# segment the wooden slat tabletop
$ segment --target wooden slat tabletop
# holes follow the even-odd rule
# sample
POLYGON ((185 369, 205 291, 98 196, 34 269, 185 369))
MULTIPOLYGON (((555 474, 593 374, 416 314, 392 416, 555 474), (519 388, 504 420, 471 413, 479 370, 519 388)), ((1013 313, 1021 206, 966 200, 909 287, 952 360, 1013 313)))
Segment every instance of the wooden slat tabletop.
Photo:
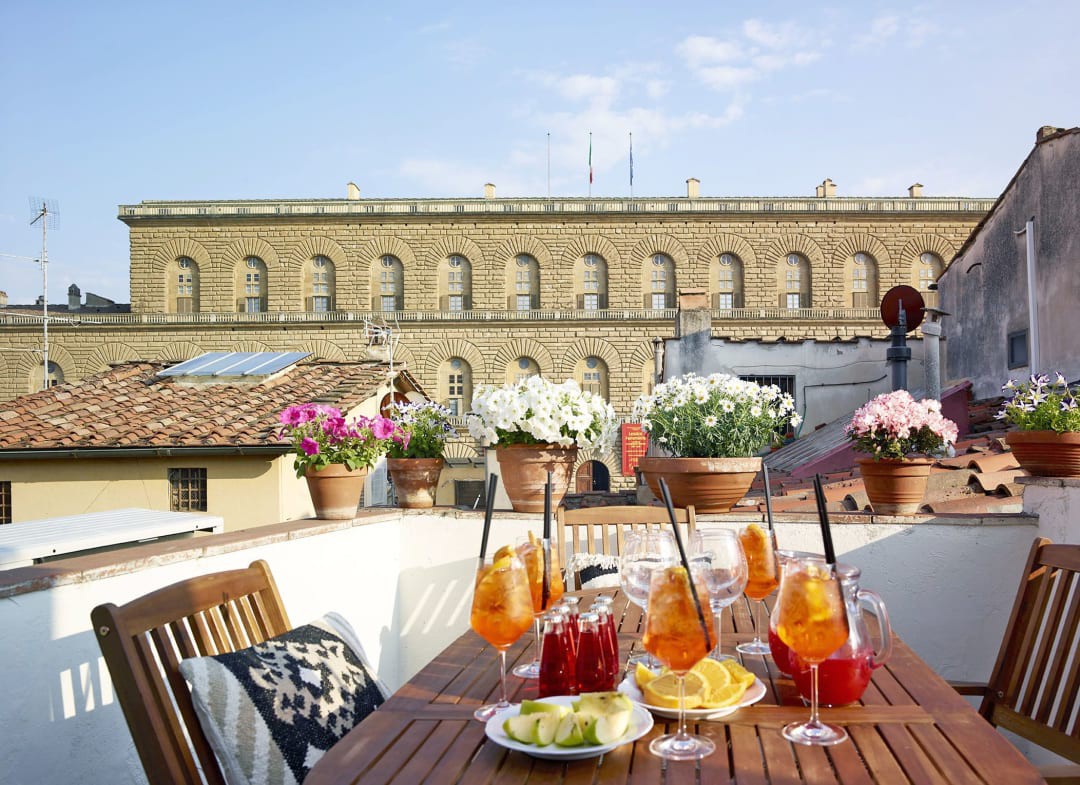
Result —
MULTIPOLYGON (((652 731, 642 739, 595 758, 569 762, 547 761, 505 749, 487 740, 483 724, 471 718, 474 708, 498 698, 498 664, 495 651, 470 630, 460 637, 324 756, 305 780, 305 785, 412 785, 419 783, 518 785, 669 785, 727 783, 734 785, 889 785, 903 783, 938 785, 1026 785, 1044 782, 1034 767, 898 638, 888 665, 876 671, 860 705, 822 710, 822 720, 846 726, 852 740, 828 749, 789 744, 779 733, 783 724, 809 716, 791 680, 779 674, 770 658, 740 657, 744 665, 757 674, 768 687, 764 700, 719 720, 696 723, 696 732, 713 738, 718 751, 699 762, 665 762, 648 752, 649 741, 674 729, 676 721, 658 717, 652 731)), ((642 612, 617 591, 606 590, 615 594, 622 660, 640 650, 642 612)), ((724 616, 723 648, 733 652, 736 643, 752 638, 752 620, 746 605, 740 601, 724 616)), ((507 653, 508 668, 533 656, 532 636, 527 634, 507 653)), ((507 676, 512 701, 537 696, 535 683, 507 676)), ((584 592, 584 605, 598 592, 584 592)))

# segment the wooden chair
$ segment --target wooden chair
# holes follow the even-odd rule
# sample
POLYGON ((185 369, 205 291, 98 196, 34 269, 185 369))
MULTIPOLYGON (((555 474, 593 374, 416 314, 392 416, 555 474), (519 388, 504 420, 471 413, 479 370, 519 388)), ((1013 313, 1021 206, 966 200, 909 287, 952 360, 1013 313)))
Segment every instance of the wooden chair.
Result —
MULTIPOLYGON (((594 554, 618 557, 622 552, 626 533, 635 530, 658 530, 670 527, 670 521, 666 508, 655 506, 628 505, 624 506, 603 506, 570 510, 560 506, 556 511, 557 541, 562 552, 563 565, 567 564, 577 554, 594 554)), ((683 527, 684 539, 697 528, 694 506, 675 509, 676 519, 683 527)))
MULTIPOLYGON (((1074 720, 1080 695, 1080 545, 1056 545, 1044 538, 1037 538, 1033 543, 997 660, 988 684, 954 684, 961 694, 981 695, 983 699, 979 711, 991 724, 1008 730, 1076 763, 1080 763, 1080 718, 1074 720)), ((1080 784, 1080 766, 1050 766, 1043 770, 1043 776, 1053 785, 1080 784)))
POLYGON ((218 654, 243 649, 292 629, 268 565, 260 559, 246 568, 186 579, 119 606, 110 603, 94 608, 90 617, 133 740, 151 785, 210 783, 224 785, 222 773, 198 721, 187 686, 177 670, 183 658, 218 654))

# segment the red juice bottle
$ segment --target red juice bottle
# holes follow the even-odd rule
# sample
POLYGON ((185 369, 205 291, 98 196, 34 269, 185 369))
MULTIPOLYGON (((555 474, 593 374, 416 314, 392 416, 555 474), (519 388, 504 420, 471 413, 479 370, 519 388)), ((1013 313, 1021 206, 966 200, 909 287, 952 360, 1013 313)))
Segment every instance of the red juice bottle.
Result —
POLYGON ((608 667, 610 680, 609 685, 606 689, 613 690, 619 679, 620 665, 618 651, 617 633, 613 617, 610 599, 607 603, 598 602, 590 609, 598 614, 599 630, 604 650, 605 660, 608 667))
POLYGON ((609 689, 610 675, 604 655, 604 647, 598 625, 599 621, 597 614, 591 611, 580 615, 579 619, 580 631, 576 667, 578 693, 605 691, 609 689))
POLYGON ((543 617, 544 626, 542 635, 538 687, 538 696, 542 698, 557 695, 576 694, 576 664, 569 646, 568 635, 566 631, 565 618, 560 612, 550 612, 543 617))
POLYGON ((564 596, 560 602, 567 607, 567 631, 570 637, 575 656, 578 648, 579 628, 579 604, 580 598, 571 596, 564 596))

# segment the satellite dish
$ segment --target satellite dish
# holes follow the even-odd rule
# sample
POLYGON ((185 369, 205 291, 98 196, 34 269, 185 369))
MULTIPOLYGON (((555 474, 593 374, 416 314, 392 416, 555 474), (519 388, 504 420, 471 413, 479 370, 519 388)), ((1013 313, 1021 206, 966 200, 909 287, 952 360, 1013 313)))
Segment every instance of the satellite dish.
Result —
POLYGON ((886 326, 892 328, 900 325, 900 308, 902 304, 906 320, 906 329, 909 333, 914 330, 922 323, 924 316, 925 302, 920 292, 911 286, 902 285, 891 288, 882 299, 880 310, 882 320, 886 326))

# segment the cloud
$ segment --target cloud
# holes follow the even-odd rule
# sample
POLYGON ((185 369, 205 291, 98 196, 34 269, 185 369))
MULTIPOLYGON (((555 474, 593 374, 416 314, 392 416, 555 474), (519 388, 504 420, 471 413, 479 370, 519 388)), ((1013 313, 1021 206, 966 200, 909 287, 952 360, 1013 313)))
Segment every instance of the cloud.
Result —
POLYGON ((864 50, 882 46, 895 38, 903 38, 905 45, 912 48, 919 48, 930 38, 938 33, 939 29, 936 23, 920 17, 903 17, 893 13, 876 17, 871 23, 868 32, 855 36, 853 48, 857 50, 864 50))
POLYGON ((577 101, 594 101, 607 104, 614 100, 619 90, 619 81, 612 77, 600 77, 584 74, 579 74, 555 80, 553 85, 557 91, 567 99, 577 101))
POLYGON ((648 97, 654 99, 659 99, 668 93, 672 84, 665 80, 656 79, 646 80, 645 88, 648 97))
POLYGON ((814 31, 791 22, 775 24, 756 19, 743 21, 738 33, 722 38, 697 35, 689 36, 677 45, 676 51, 692 74, 705 85, 718 91, 734 91, 767 75, 792 67, 803 67, 818 60, 829 42, 814 31))

